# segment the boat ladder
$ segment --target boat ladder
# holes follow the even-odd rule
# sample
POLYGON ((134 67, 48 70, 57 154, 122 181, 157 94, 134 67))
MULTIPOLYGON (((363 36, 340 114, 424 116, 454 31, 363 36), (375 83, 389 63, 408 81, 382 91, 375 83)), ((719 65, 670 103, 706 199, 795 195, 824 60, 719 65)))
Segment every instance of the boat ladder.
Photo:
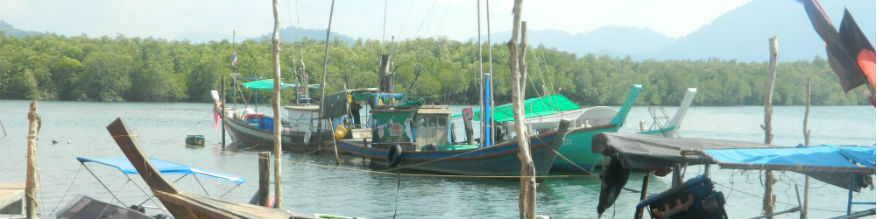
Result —
POLYGON ((668 136, 667 129, 670 125, 669 117, 663 106, 649 106, 648 110, 653 119, 653 123, 648 130, 649 131, 659 130, 664 136, 668 136))

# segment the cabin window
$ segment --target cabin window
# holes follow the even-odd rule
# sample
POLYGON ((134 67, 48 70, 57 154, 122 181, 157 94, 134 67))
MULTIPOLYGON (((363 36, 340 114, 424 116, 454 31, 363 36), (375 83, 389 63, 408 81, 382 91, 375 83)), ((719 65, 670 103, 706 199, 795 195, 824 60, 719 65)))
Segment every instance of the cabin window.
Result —
POLYGON ((417 127, 425 127, 426 121, 425 122, 426 118, 424 117, 420 117, 418 118, 417 127))
POLYGON ((434 127, 438 126, 436 125, 437 121, 436 122, 437 118, 433 117, 427 117, 427 126, 430 127, 434 127))
POLYGON ((438 118, 438 124, 440 127, 444 127, 447 126, 447 118, 441 117, 443 118, 438 118))

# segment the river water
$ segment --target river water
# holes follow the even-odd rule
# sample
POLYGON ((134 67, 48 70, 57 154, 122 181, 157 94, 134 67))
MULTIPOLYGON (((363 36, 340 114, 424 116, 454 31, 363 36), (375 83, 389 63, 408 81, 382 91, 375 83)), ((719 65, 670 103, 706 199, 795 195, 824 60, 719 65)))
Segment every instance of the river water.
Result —
MULTIPOLYGON (((125 157, 104 128, 116 118, 121 116, 137 136, 137 140, 148 156, 242 176, 250 180, 222 198, 238 202, 247 202, 257 190, 257 152, 223 152, 220 147, 220 132, 212 128, 211 103, 107 103, 43 101, 39 108, 43 126, 39 136, 38 163, 40 174, 39 212, 45 214, 60 210, 77 195, 87 195, 112 203, 120 204, 75 158, 79 156, 93 158, 125 157), (183 145, 187 134, 203 134, 207 140, 204 149, 189 149, 183 145)), ((345 163, 335 166, 332 155, 296 154, 283 154, 283 209, 305 214, 319 213, 376 218, 518 218, 518 184, 516 180, 426 176, 395 176, 373 171, 355 157, 341 156, 345 163)), ((737 107, 692 107, 682 124, 681 133, 684 137, 710 138, 758 142, 763 142, 763 106, 741 106, 737 107)), ((809 127, 812 131, 810 144, 869 145, 875 144, 875 109, 870 106, 820 106, 811 108, 809 127)), ((558 176, 545 180, 537 189, 537 214, 561 218, 595 218, 600 182, 596 176, 558 176)), ((25 182, 25 172, 28 101, 0 100, 0 168, 0 182, 25 182)), ((713 167, 711 177, 726 197, 729 217, 736 218, 757 216, 760 212, 763 192, 759 171, 726 170, 713 167)), ((846 208, 847 190, 811 180, 810 218, 822 218, 844 214, 846 208)), ((802 129, 804 107, 796 106, 774 108, 774 145, 796 145, 803 142, 802 129)), ((127 178, 115 169, 90 163, 89 168, 126 206, 141 202, 148 197, 127 182, 127 178)), ((774 194, 777 198, 776 209, 781 211, 798 205, 794 186, 799 185, 803 191, 804 175, 790 172, 779 172, 774 194)), ((623 192, 613 207, 604 212, 603 218, 631 218, 640 193, 623 192)), ((634 132, 639 130, 639 120, 652 121, 647 107, 634 107, 620 132, 634 132)), ((232 184, 199 177, 211 196, 216 197, 233 188, 232 184)), ((204 191, 193 178, 187 177, 176 184, 181 190, 204 195, 204 191)), ((649 182, 649 192, 657 192, 669 188, 669 179, 654 176, 649 182)), ((875 191, 869 188, 854 194, 854 201, 875 201, 875 191)), ((644 175, 633 173, 626 187, 639 190, 644 175)), ((685 177, 689 178, 703 172, 702 166, 693 166, 687 169, 685 177)), ((133 182, 142 187, 143 183, 139 176, 132 175, 133 182)), ((798 214, 785 214, 776 218, 797 218, 798 214)), ((872 206, 854 206, 853 210, 863 210, 872 206)), ((672 116, 676 108, 667 106, 667 112, 672 116)))

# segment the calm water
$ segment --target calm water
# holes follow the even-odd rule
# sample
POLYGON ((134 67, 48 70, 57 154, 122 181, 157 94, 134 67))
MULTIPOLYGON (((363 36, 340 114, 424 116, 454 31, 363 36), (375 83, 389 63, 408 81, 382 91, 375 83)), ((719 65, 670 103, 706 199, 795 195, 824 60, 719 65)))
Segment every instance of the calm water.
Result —
MULTIPOLYGON (((43 120, 39 143, 38 160, 41 173, 40 213, 50 213, 61 203, 62 208, 73 196, 86 194, 101 200, 117 203, 85 169, 81 168, 75 157, 103 158, 124 156, 104 128, 117 117, 123 117, 136 135, 143 149, 149 156, 243 176, 250 180, 223 198, 240 202, 247 202, 257 189, 257 160, 255 152, 222 152, 219 147, 220 132, 212 128, 211 103, 97 103, 40 101, 40 114, 43 120), (186 134, 204 134, 208 146, 202 149, 188 149, 183 145, 186 134), (71 191, 65 196, 68 186, 71 191)), ((335 167, 332 156, 305 154, 284 154, 283 177, 284 209, 306 214, 323 213, 374 218, 438 218, 517 218, 518 181, 490 179, 438 177, 397 177, 368 171, 361 161, 352 157, 342 157, 346 163, 335 167)), ((681 131, 682 136, 762 142, 763 107, 696 107, 689 110, 681 131)), ((836 107, 813 107, 810 117, 811 144, 872 145, 875 141, 875 108, 868 106, 836 107)), ((562 218, 595 218, 600 182, 595 176, 547 178, 538 188, 537 213, 562 218)), ((0 100, 0 120, 5 128, 6 136, 0 131, 0 182, 24 182, 28 101, 0 100)), ((760 211, 763 188, 757 171, 722 170, 715 168, 711 177, 726 196, 729 216, 736 218, 757 216, 760 211)), ((841 215, 846 207, 846 190, 812 180, 810 217, 817 218, 841 215)), ((802 131, 803 107, 774 107, 774 144, 793 145, 803 142, 802 131)), ((114 169, 98 165, 89 165, 96 175, 113 190, 127 206, 142 201, 147 197, 126 182, 126 178, 114 169)), ((775 190, 778 210, 791 208, 797 202, 794 188, 796 184, 803 185, 804 177, 797 173, 785 172, 776 174, 779 181, 775 190)), ((625 192, 612 208, 603 217, 631 218, 639 193, 625 192)), ((640 120, 652 121, 646 107, 635 107, 620 132, 633 132, 638 129, 640 120)), ((234 186, 208 179, 200 179, 214 197, 234 186)), ((185 178, 177 184, 183 190, 198 194, 205 194, 192 178, 185 178)), ((668 189, 669 179, 653 177, 649 185, 651 193, 668 189)), ((867 189, 854 195, 855 201, 875 201, 875 191, 867 189)), ((642 174, 632 174, 626 187, 639 190, 642 174)), ((686 178, 703 172, 702 166, 688 168, 686 178)), ((778 218, 797 218, 798 214, 786 214, 778 218)), ((135 183, 143 185, 139 176, 131 176, 135 183)), ((671 116, 676 108, 666 108, 671 116)), ((853 207, 861 210, 872 206, 853 207)))

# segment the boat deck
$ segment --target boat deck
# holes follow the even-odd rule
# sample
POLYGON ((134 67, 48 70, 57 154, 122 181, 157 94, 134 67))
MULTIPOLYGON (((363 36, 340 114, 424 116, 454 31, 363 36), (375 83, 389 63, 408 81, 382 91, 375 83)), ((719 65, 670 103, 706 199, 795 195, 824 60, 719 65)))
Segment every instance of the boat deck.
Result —
POLYGON ((6 215, 8 214, 15 215, 19 215, 23 214, 24 205, 25 185, 24 183, 0 183, 0 214, 6 215))

